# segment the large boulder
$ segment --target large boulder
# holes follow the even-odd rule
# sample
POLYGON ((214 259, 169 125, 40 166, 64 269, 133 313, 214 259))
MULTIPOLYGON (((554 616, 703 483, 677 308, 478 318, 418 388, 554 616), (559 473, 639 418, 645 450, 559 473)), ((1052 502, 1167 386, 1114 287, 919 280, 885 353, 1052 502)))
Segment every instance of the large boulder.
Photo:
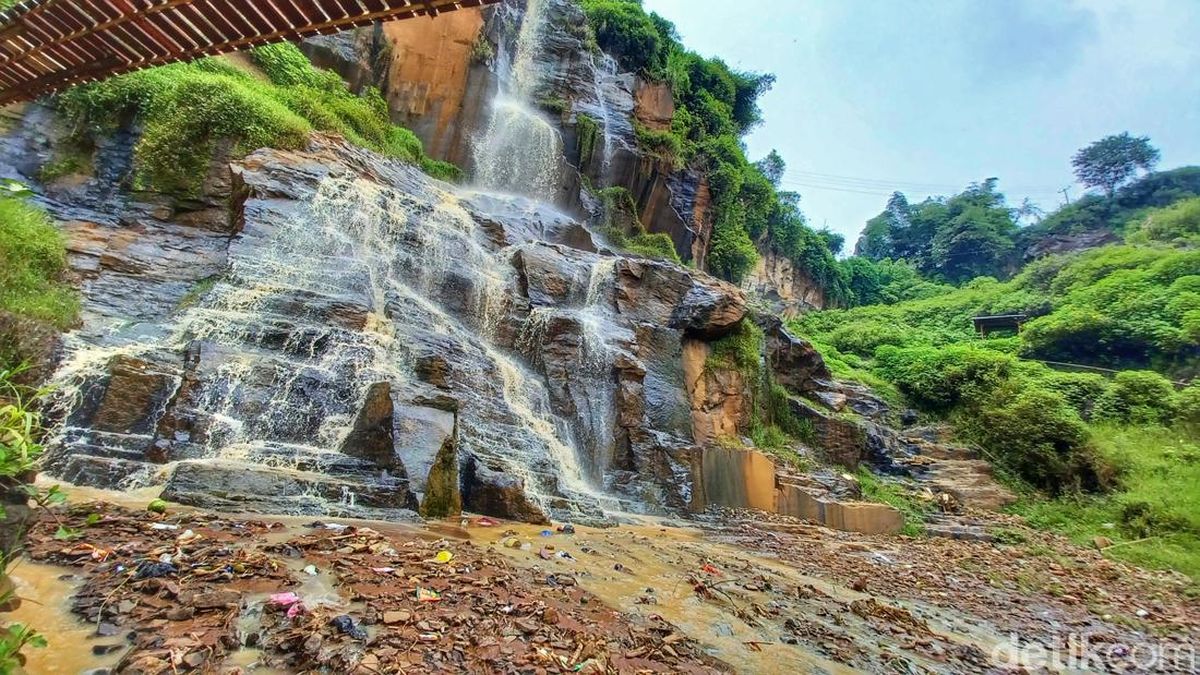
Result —
POLYGON ((832 376, 822 357, 811 343, 792 335, 778 318, 772 315, 758 315, 757 319, 764 331, 767 364, 772 374, 773 381, 779 383, 793 393, 802 395, 811 393, 823 387, 821 382, 827 382, 832 376))
POLYGON ((473 456, 469 456, 464 464, 462 479, 462 497, 464 507, 470 511, 502 518, 549 525, 550 521, 538 506, 531 502, 526 494, 524 480, 506 472, 488 467, 473 456))

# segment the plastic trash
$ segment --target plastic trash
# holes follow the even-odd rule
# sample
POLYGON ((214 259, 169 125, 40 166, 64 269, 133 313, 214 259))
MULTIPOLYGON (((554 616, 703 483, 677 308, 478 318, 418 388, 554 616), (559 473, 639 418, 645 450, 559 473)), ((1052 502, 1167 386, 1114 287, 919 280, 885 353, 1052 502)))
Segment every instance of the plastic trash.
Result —
POLYGON ((316 566, 311 564, 305 567, 304 567, 302 571, 310 576, 318 576, 319 572, 316 566))
POLYGON ((381 574, 389 574, 395 572, 395 568, 389 567, 380 567, 376 568, 370 568, 373 572, 381 574))
POLYGON ((576 559, 568 552, 564 550, 557 553, 557 557, 563 559, 572 560, 576 559))
POLYGON ((545 529, 540 532, 540 536, 543 537, 549 537, 553 536, 554 532, 548 529, 545 529))
POLYGON ((700 570, 708 574, 716 576, 720 576, 721 574, 720 570, 711 564, 707 563, 700 567, 700 570))
POLYGON ((286 614, 287 618, 291 619, 306 613, 307 609, 301 601, 290 605, 286 614))
POLYGON ((490 527, 498 525, 499 521, 493 519, 485 516, 478 519, 476 522, 477 525, 483 527, 490 527))
POLYGON ((416 594, 416 600, 419 602, 437 602, 441 600, 441 595, 436 591, 422 587, 418 587, 415 592, 416 594))
POLYGON ((163 514, 167 512, 168 503, 162 499, 153 499, 147 506, 147 510, 153 513, 163 514))
POLYGON ((355 623, 352 617, 348 615, 341 615, 333 618, 330 622, 331 625, 342 633, 358 640, 364 640, 368 637, 367 632, 355 623))
POLYGON ((151 529, 156 530, 178 530, 179 526, 175 524, 161 523, 151 523, 151 529))
POLYGON ((453 560, 454 554, 447 550, 440 550, 434 558, 433 561, 440 564, 446 564, 453 560))
POLYGON ((542 548, 538 553, 539 557, 545 560, 549 560, 553 558, 553 553, 546 548, 542 548))
POLYGON ((573 535, 577 532, 572 524, 569 523, 564 525, 557 528, 559 533, 566 535, 573 535))
POLYGON ((178 570, 174 564, 168 562, 150 561, 142 561, 138 566, 134 576, 138 580, 162 577, 177 574, 178 570))
POLYGON ((521 543, 519 539, 515 537, 511 536, 507 537, 501 541, 502 546, 509 548, 517 549, 521 547, 521 543))
POLYGON ((300 602, 300 598, 295 592, 283 592, 270 595, 267 603, 273 606, 288 607, 300 602))

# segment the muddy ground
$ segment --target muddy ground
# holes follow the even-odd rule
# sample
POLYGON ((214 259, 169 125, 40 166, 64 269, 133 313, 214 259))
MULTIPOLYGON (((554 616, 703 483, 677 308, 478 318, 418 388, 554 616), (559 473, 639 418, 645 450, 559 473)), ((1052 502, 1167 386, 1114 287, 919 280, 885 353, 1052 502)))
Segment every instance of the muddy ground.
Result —
POLYGON ((56 611, 72 615, 46 628, 50 647, 31 656, 27 672, 214 673, 620 672, 967 673, 1067 670, 1194 672, 1200 603, 1186 595, 1183 579, 1129 568, 1051 536, 1025 531, 1022 545, 863 536, 748 512, 714 513, 700 523, 651 520, 609 529, 531 526, 475 518, 418 526, 223 516, 184 510, 163 516, 110 504, 88 502, 45 516, 30 535, 29 562, 15 571, 32 624, 56 611))

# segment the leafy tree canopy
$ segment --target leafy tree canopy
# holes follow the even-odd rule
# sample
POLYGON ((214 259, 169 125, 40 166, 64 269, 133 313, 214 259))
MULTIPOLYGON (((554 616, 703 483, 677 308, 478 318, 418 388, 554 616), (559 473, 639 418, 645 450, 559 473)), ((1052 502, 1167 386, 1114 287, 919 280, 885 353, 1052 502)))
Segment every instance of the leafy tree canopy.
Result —
POLYGON ((1138 170, 1151 171, 1161 157, 1159 151, 1151 145, 1148 137, 1133 137, 1127 131, 1121 134, 1108 136, 1078 151, 1071 161, 1079 181, 1088 187, 1101 188, 1110 199, 1114 196, 1115 190, 1135 176, 1138 170))

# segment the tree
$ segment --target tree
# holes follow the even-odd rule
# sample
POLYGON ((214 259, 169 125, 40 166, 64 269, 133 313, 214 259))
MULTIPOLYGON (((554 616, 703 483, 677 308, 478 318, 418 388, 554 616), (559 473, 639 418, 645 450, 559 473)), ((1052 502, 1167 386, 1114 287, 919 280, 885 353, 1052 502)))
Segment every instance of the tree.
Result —
POLYGON ((1148 137, 1132 137, 1127 131, 1119 135, 1110 135, 1078 151, 1072 161, 1076 176, 1083 185, 1103 189, 1108 197, 1112 199, 1117 188, 1135 176, 1139 168, 1149 173, 1160 158, 1160 152, 1151 145, 1148 137))
POLYGON ((827 247, 834 256, 839 255, 844 251, 845 239, 844 235, 832 231, 824 228, 817 231, 818 236, 823 239, 827 247))
POLYGON ((776 150, 772 149, 768 155, 764 158, 755 163, 756 168, 778 189, 786 169, 786 164, 782 157, 776 150))
POLYGON ((1029 198, 1027 197, 1022 201, 1021 205, 1014 210, 1014 217, 1018 222, 1025 221, 1031 221, 1035 223, 1040 223, 1046 215, 1046 212, 1029 198))

